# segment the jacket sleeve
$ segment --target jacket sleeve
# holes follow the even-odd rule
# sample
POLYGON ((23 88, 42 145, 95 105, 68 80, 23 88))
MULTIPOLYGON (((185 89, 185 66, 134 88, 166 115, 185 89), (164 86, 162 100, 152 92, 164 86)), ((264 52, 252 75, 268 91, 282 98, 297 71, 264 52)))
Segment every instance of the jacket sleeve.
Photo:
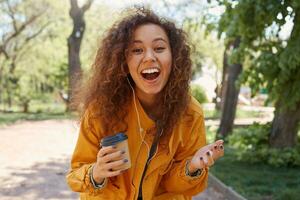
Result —
POLYGON ((198 149, 206 145, 206 141, 204 119, 202 114, 196 121, 190 133, 186 130, 187 131, 184 135, 186 139, 178 148, 176 153, 174 157, 174 161, 170 171, 166 173, 162 179, 162 183, 165 188, 168 192, 177 193, 183 194, 188 196, 192 196, 197 194, 205 189, 207 185, 208 173, 208 168, 204 168, 200 176, 194 177, 187 176, 185 172, 186 168, 186 162, 191 159, 198 149), (190 134, 189 136, 186 134, 190 134))
POLYGON ((99 189, 95 189, 92 184, 90 180, 90 171, 92 166, 96 161, 97 154, 99 150, 100 130, 96 130, 93 122, 90 118, 88 111, 87 111, 82 120, 80 126, 79 134, 76 146, 72 156, 71 163, 71 170, 67 173, 66 178, 68 184, 71 189, 76 192, 88 193, 92 195, 96 195, 96 194, 100 193, 103 188, 99 189))

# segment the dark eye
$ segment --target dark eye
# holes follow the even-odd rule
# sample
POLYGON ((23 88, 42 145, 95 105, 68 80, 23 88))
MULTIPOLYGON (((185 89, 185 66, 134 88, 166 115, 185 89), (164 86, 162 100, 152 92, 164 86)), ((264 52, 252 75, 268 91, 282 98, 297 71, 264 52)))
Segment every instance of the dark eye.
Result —
POLYGON ((154 51, 161 52, 166 48, 164 47, 158 47, 154 49, 156 50, 154 51))
POLYGON ((143 49, 141 48, 135 48, 137 49, 132 49, 132 53, 139 54, 143 52, 143 49))

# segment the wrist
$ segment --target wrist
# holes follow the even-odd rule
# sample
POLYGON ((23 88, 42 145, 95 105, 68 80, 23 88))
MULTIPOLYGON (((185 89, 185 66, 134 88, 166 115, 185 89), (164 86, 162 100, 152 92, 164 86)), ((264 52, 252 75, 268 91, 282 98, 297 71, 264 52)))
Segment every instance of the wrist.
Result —
POLYGON ((93 177, 92 175, 92 178, 97 185, 99 185, 103 184, 103 183, 105 180, 105 178, 98 178, 98 179, 93 177))
POLYGON ((104 187, 105 187, 105 186, 107 183, 107 179, 105 178, 100 178, 96 179, 98 178, 95 179, 93 171, 94 165, 93 165, 90 170, 89 172, 90 178, 91 183, 94 188, 96 189, 100 189, 104 187))
POLYGON ((187 168, 189 173, 192 174, 196 172, 196 171, 200 169, 194 167, 191 163, 191 160, 189 160, 187 164, 187 168))
POLYGON ((190 162, 192 161, 188 160, 187 159, 185 172, 186 176, 193 178, 197 178, 201 176, 203 171, 202 169, 197 168, 190 166, 190 162), (190 169, 192 171, 189 171, 189 167, 190 169))
POLYGON ((92 176, 91 177, 94 181, 96 184, 102 184, 104 182, 105 178, 97 176, 95 173, 95 168, 93 165, 92 173, 91 174, 92 176))

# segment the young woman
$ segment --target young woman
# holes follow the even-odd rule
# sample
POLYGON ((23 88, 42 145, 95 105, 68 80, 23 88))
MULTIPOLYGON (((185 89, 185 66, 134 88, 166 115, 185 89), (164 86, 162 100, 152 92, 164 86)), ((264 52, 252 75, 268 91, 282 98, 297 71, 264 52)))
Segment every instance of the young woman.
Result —
POLYGON ((155 199, 189 199, 206 188, 208 175, 208 168, 213 165, 215 160, 224 154, 223 141, 219 140, 212 144, 206 145, 204 118, 202 110, 199 104, 189 93, 189 84, 191 77, 191 68, 190 49, 187 43, 185 33, 171 22, 159 17, 149 10, 145 9, 136 9, 133 13, 124 18, 113 26, 104 38, 98 50, 89 81, 81 91, 83 110, 79 136, 71 163, 71 169, 67 176, 67 181, 72 190, 80 193, 81 199, 142 199, 146 200, 155 199), (124 170, 113 170, 127 164, 128 160, 123 157, 124 150, 118 150, 113 146, 100 147, 100 139, 120 132, 125 133, 128 137, 128 141, 131 164, 131 168, 124 170))

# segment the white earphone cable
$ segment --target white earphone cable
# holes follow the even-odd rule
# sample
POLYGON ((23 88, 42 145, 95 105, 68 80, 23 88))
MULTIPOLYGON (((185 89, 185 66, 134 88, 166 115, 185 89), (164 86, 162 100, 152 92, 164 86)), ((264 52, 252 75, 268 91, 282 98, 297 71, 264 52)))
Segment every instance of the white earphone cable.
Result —
POLYGON ((142 141, 142 144, 143 142, 146 146, 148 151, 148 158, 150 153, 150 148, 148 144, 144 139, 142 135, 143 130, 144 131, 142 127, 141 126, 139 113, 137 108, 136 99, 135 99, 136 97, 134 89, 131 84, 127 76, 127 80, 131 89, 133 93, 133 97, 135 109, 137 117, 139 129, 139 134, 142 141))
MULTIPOLYGON (((150 156, 150 148, 148 144, 144 139, 142 135, 142 133, 144 130, 141 126, 140 118, 139 113, 137 107, 136 99, 135 99, 136 97, 134 89, 131 84, 127 76, 127 80, 131 89, 133 93, 133 97, 135 109, 137 117, 139 129, 139 134, 142 141, 146 146, 148 151, 148 159, 150 156)), ((159 146, 157 143, 156 148, 154 155, 147 161, 147 164, 149 164, 151 160, 155 157, 158 151, 158 146, 159 146)), ((159 136, 160 138, 163 132, 163 129, 162 129, 160 134, 159 136)))

